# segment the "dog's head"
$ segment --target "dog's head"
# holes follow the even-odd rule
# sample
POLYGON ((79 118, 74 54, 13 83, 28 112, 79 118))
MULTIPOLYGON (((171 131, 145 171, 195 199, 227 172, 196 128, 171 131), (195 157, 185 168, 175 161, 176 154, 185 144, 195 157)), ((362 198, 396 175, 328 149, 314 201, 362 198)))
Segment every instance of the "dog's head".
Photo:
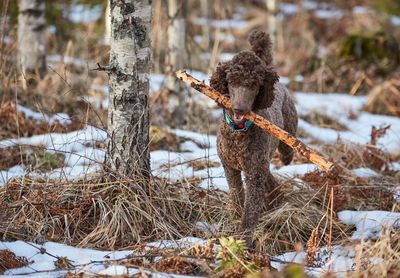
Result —
POLYGON ((243 116, 252 110, 265 109, 272 105, 274 98, 274 88, 275 84, 280 78, 272 66, 267 66, 253 51, 242 51, 233 57, 231 61, 220 63, 211 78, 210 83, 212 87, 230 98, 232 103, 232 111, 233 119, 236 124, 241 124, 244 120, 243 116))

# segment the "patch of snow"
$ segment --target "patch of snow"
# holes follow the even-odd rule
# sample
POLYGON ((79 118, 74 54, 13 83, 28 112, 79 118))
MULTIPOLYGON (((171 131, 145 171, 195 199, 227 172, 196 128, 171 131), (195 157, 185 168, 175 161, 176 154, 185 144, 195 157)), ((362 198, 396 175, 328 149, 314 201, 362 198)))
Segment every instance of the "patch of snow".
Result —
POLYGON ((356 225, 356 231, 352 234, 352 239, 356 239, 358 240, 362 239, 377 238, 382 228, 386 227, 387 228, 391 227, 396 229, 400 229, 400 213, 384 211, 340 211, 338 215, 339 220, 345 224, 350 225, 356 225))
POLYGON ((389 169, 392 171, 400 171, 400 162, 393 162, 389 164, 389 169))
POLYGON ((212 20, 202 17, 198 17, 193 19, 193 24, 198 25, 204 25, 208 24, 212 27, 214 28, 225 29, 241 29, 247 26, 248 22, 246 20, 234 19, 225 19, 221 20, 211 19, 212 20))
POLYGON ((360 112, 366 100, 366 96, 352 96, 341 94, 324 94, 302 93, 295 93, 296 107, 299 115, 306 115, 315 111, 334 119, 339 123, 347 127, 349 131, 339 131, 328 128, 323 128, 315 126, 303 120, 299 119, 299 127, 310 136, 322 142, 329 144, 335 143, 339 137, 342 140, 362 144, 367 144, 370 140, 370 134, 372 126, 378 127, 389 124, 391 127, 383 137, 378 140, 378 146, 387 152, 395 154, 400 152, 400 119, 397 117, 373 114, 365 112, 360 112), (356 119, 350 119, 348 115, 355 112, 356 119))
POLYGON ((284 166, 273 172, 281 176, 289 177, 289 178, 293 177, 297 175, 303 175, 305 174, 313 171, 319 169, 316 165, 309 163, 305 164, 289 165, 284 166))
POLYGON ((32 244, 28 244, 22 241, 16 241, 12 242, 1 242, 0 247, 2 249, 7 249, 13 252, 18 256, 26 256, 32 263, 25 267, 15 269, 11 269, 5 272, 6 275, 19 275, 26 274, 30 276, 37 271, 44 271, 38 276, 43 277, 60 277, 60 274, 65 273, 65 271, 58 272, 54 263, 57 259, 45 253, 43 255, 38 248, 42 247, 50 254, 61 257, 63 256, 70 260, 72 264, 77 266, 77 272, 96 273, 105 269, 103 263, 111 259, 112 260, 120 259, 124 258, 132 253, 132 251, 101 251, 85 248, 76 248, 63 244, 51 242, 48 242, 43 245, 32 244))
POLYGON ((299 8, 298 5, 291 3, 279 3, 279 10, 285 15, 292 15, 297 13, 299 8))
POLYGON ((16 165, 6 170, 1 170, 0 173, 0 187, 4 186, 5 183, 13 177, 22 176, 26 174, 26 170, 24 166, 22 165, 16 165))
POLYGON ((313 10, 318 8, 318 2, 310 0, 304 0, 306 1, 302 1, 303 8, 307 10, 313 10))
POLYGON ((135 274, 130 271, 128 273, 128 268, 124 266, 118 265, 112 265, 99 272, 98 273, 98 274, 103 275, 120 276, 129 274, 130 275, 134 275, 141 272, 139 270, 136 270, 135 274))
POLYGON ((70 4, 66 10, 64 10, 64 16, 68 17, 73 23, 88 23, 97 21, 102 15, 102 7, 101 5, 97 5, 93 7, 88 7, 87 5, 79 4, 78 4, 74 3, 76 4, 71 5, 70 4))
POLYGON ((216 148, 216 136, 212 135, 208 135, 195 132, 177 129, 173 130, 173 132, 179 137, 181 137, 189 139, 201 145, 206 147, 208 146, 212 148, 216 148))
POLYGON ((340 19, 343 15, 343 13, 339 10, 330 10, 320 9, 314 11, 314 15, 318 18, 323 19, 340 19))
POLYGON ((153 92, 160 90, 161 87, 165 80, 165 75, 163 74, 157 74, 154 73, 150 74, 150 91, 153 92))
MULTIPOLYGON (((65 167, 58 169, 54 169, 47 173, 31 173, 30 175, 50 178, 75 179, 100 170, 100 165, 95 163, 104 161, 105 151, 88 147, 88 143, 99 141, 105 141, 107 136, 105 131, 96 128, 91 126, 87 126, 83 129, 66 133, 51 133, 13 139, 8 139, 0 141, 0 148, 12 147, 18 145, 43 146, 49 153, 61 153, 65 155, 65 167)), ((12 177, 25 174, 20 167, 15 172, 12 168, 6 171, 1 171, 0 184, 3 185, 6 181, 12 177)))
POLYGON ((298 82, 302 82, 304 81, 304 77, 301 75, 296 75, 293 79, 288 77, 282 76, 279 77, 279 82, 285 85, 287 85, 292 81, 298 82))
POLYGON ((369 168, 363 167, 355 169, 354 168, 351 172, 356 176, 366 178, 372 177, 376 177, 380 175, 379 174, 373 170, 369 168))
POLYGON ((36 121, 45 121, 51 124, 58 122, 62 125, 67 125, 71 123, 71 120, 69 116, 65 113, 57 113, 52 116, 49 116, 43 113, 37 112, 34 111, 21 105, 17 104, 16 106, 16 110, 21 113, 22 113, 28 118, 30 118, 36 121))
MULTIPOLYGON (((313 277, 317 277, 324 273, 328 272, 337 274, 344 273, 348 271, 351 271, 354 264, 353 259, 355 255, 354 250, 349 247, 336 246, 332 246, 331 252, 331 256, 329 258, 329 249, 326 247, 322 247, 318 249, 314 258, 315 262, 318 266, 310 267, 306 267, 305 272, 313 277)), ((298 263, 303 265, 305 264, 307 255, 306 252, 289 252, 278 256, 274 256, 271 260, 271 266, 281 271, 287 264, 292 263, 298 263)))
POLYGON ((47 26, 46 31, 51 34, 55 34, 57 30, 57 28, 53 25, 49 25, 51 26, 47 26))
POLYGON ((354 8, 353 6, 352 13, 355 14, 361 15, 365 14, 367 14, 371 11, 370 10, 368 7, 364 6, 355 6, 354 8))
MULTIPOLYGON (((218 57, 218 61, 216 62, 223 62, 231 60, 235 55, 235 53, 220 53, 218 57)), ((204 52, 199 55, 200 59, 205 60, 211 60, 211 54, 208 52, 204 52)))
POLYGON ((398 27, 396 26, 400 26, 400 16, 391 16, 390 18, 390 22, 392 25, 398 27))
MULTIPOLYGON (((138 269, 117 265, 114 261, 126 258, 135 252, 130 250, 118 251, 101 251, 93 249, 72 247, 64 244, 48 242, 43 245, 28 243, 21 241, 15 241, 11 242, 0 242, 0 249, 7 249, 13 252, 18 256, 24 256, 29 259, 30 264, 25 267, 8 270, 3 274, 7 276, 24 275, 31 277, 62 277, 66 274, 67 270, 60 270, 54 265, 58 257, 66 257, 73 266, 76 273, 111 275, 121 275, 126 274, 133 275, 139 272, 138 269), (42 247, 47 253, 39 251, 42 247)), ((193 237, 186 237, 176 241, 168 240, 149 243, 147 247, 166 248, 187 248, 199 244, 204 244, 206 241, 202 239, 193 237)), ((185 277, 185 276, 165 274, 163 273, 154 273, 153 277, 185 277)))
POLYGON ((63 63, 68 65, 72 65, 78 68, 82 67, 86 67, 88 66, 91 68, 95 68, 96 66, 94 62, 87 61, 69 56, 53 55, 49 55, 46 57, 47 61, 48 62, 54 64, 59 63, 63 63))
POLYGON ((2 39, 2 43, 7 44, 11 44, 12 42, 12 41, 11 37, 10 37, 6 35, 6 37, 5 35, 2 39))

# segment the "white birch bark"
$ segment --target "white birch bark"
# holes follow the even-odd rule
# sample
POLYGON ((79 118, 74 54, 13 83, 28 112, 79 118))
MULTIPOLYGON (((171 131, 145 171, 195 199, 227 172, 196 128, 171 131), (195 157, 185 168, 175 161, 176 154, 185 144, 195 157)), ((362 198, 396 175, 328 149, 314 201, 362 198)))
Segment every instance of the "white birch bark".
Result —
POLYGON ((273 43, 274 49, 278 48, 277 47, 278 39, 278 20, 277 15, 278 9, 277 4, 277 0, 266 0, 266 6, 268 11, 267 20, 268 28, 268 32, 273 43))
POLYGON ((109 137, 108 144, 106 164, 109 170, 126 176, 133 177, 141 176, 147 179, 150 175, 149 152, 149 128, 150 124, 149 117, 149 70, 151 59, 150 39, 151 21, 151 0, 110 0, 111 14, 111 30, 109 76, 109 89, 110 95, 108 119, 108 133, 109 137))
POLYGON ((111 25, 110 8, 110 1, 107 1, 107 5, 106 7, 104 16, 105 20, 105 26, 104 37, 104 42, 107 46, 108 45, 110 44, 111 34, 111 25))
POLYGON ((179 81, 175 76, 175 71, 183 68, 185 57, 185 20, 183 16, 184 2, 186 0, 168 0, 168 13, 169 23, 167 28, 168 44, 167 69, 167 76, 165 84, 166 88, 172 93, 169 98, 169 109, 173 114, 176 124, 182 124, 185 120, 186 93, 181 92, 181 85, 179 81))
POLYGON ((166 83, 166 85, 169 90, 176 91, 179 89, 179 84, 174 74, 174 72, 182 67, 184 63, 185 43, 185 24, 183 16, 183 11, 182 0, 168 0, 168 14, 169 22, 167 30, 168 42, 168 52, 167 63, 170 68, 169 70, 171 74, 166 83))
POLYGON ((18 18, 18 46, 20 69, 21 74, 28 79, 34 75, 39 75, 41 79, 47 71, 46 60, 45 14, 44 16, 45 4, 44 0, 18 0, 19 13, 18 18))

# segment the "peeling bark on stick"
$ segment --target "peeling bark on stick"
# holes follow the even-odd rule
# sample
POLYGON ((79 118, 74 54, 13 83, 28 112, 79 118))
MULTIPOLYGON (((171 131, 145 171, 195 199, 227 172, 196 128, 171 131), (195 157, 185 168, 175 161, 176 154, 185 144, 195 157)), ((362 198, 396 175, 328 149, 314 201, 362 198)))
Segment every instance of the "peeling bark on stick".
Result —
POLYGON ((111 42, 109 73, 109 80, 110 102, 108 116, 108 143, 106 164, 109 170, 125 176, 134 177, 141 176, 146 179, 150 176, 149 149, 149 108, 148 104, 149 94, 149 81, 150 51, 151 0, 128 0, 122 1, 110 0, 111 14, 111 42))
MULTIPOLYGON (((332 171, 334 164, 327 160, 320 154, 303 143, 301 141, 284 130, 273 124, 266 119, 253 112, 251 112, 245 115, 245 118, 251 121, 256 125, 272 135, 273 136, 282 141, 290 147, 305 157, 311 162, 318 166, 326 172, 332 171)), ((184 71, 177 71, 176 76, 183 81, 187 83, 192 87, 202 93, 214 100, 220 105, 227 109, 231 109, 231 103, 229 98, 221 94, 217 91, 191 76, 184 71)))

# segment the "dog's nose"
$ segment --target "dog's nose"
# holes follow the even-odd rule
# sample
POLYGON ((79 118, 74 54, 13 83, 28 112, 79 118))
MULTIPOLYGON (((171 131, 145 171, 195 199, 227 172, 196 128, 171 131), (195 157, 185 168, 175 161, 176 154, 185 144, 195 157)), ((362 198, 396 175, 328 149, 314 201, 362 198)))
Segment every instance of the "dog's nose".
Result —
POLYGON ((242 114, 240 115, 244 114, 245 110, 244 112, 244 109, 237 108, 233 108, 233 112, 237 114, 242 114))

